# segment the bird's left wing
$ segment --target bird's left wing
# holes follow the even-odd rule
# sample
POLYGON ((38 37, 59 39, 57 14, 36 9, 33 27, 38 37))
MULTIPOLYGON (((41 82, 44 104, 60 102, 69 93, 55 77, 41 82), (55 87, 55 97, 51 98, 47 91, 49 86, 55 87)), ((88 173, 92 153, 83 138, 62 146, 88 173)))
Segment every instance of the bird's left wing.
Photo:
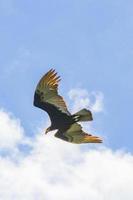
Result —
POLYGON ((59 130, 55 135, 55 136, 59 138, 67 141, 73 143, 81 144, 82 143, 102 143, 102 139, 100 137, 94 136, 90 134, 85 133, 82 129, 81 125, 77 123, 73 123, 75 124, 72 124, 70 128, 64 133, 61 134, 59 130))

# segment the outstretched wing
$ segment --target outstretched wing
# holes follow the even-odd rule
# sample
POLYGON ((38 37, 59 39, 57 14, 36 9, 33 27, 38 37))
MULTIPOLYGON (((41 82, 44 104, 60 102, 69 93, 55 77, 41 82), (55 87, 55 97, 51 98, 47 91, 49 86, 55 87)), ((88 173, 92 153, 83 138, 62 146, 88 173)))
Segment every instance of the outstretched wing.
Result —
POLYGON ((81 144, 82 143, 102 143, 102 139, 100 137, 94 136, 90 134, 85 133, 82 129, 81 125, 77 123, 73 123, 75 124, 72 124, 70 128, 64 133, 59 132, 61 131, 56 131, 58 132, 54 135, 57 137, 66 141, 73 143, 81 144))
POLYGON ((56 110, 57 112, 57 109, 62 112, 67 114, 70 115, 69 110, 68 112, 66 104, 62 97, 58 94, 58 84, 61 79, 60 80, 60 76, 57 76, 57 72, 56 74, 55 70, 52 69, 46 73, 40 80, 36 88, 35 92, 34 101, 34 105, 48 112, 48 104, 52 110, 56 110))

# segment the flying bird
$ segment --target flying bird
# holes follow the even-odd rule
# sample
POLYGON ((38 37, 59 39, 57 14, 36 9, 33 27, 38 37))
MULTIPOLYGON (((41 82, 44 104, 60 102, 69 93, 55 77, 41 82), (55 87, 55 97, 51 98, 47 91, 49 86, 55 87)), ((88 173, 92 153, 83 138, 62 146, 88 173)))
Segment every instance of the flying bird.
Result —
POLYGON ((35 106, 47 112, 50 118, 51 122, 51 126, 46 129, 46 134, 50 131, 58 129, 57 130, 56 134, 55 132, 55 137, 59 138, 66 141, 73 143, 81 144, 82 143, 101 143, 102 141, 101 137, 94 136, 90 134, 85 133, 82 129, 82 127, 78 122, 88 121, 92 121, 93 120, 91 111, 85 108, 74 114, 71 114, 68 110, 65 102, 63 98, 58 93, 58 86, 60 79, 61 81, 60 76, 58 76, 54 69, 51 69, 42 77, 37 85, 34 96, 34 106, 35 106))

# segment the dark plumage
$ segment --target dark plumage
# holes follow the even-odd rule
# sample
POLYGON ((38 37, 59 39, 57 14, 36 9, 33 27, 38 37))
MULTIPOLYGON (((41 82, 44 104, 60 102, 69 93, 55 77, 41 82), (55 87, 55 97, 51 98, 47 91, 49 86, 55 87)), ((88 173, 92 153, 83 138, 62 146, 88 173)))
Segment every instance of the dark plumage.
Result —
POLYGON ((72 115, 71 114, 68 110, 66 105, 63 99, 58 93, 58 84, 60 80, 60 76, 57 76, 57 73, 52 69, 46 73, 41 79, 38 84, 35 91, 34 98, 34 106, 38 107, 42 109, 47 112, 50 118, 51 122, 51 127, 47 128, 46 133, 53 130, 58 129, 58 130, 55 135, 57 137, 69 142, 76 143, 101 143, 102 141, 99 137, 93 136, 84 132, 82 129, 81 125, 76 122, 81 121, 91 121, 92 119, 92 115, 90 111, 86 109, 82 109, 82 110, 72 115))

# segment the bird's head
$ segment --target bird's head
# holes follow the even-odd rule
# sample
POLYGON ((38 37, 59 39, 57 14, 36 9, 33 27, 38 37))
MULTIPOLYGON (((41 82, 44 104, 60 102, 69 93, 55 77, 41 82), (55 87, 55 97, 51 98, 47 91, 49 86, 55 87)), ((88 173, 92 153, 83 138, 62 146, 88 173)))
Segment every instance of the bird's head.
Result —
POLYGON ((52 131, 51 126, 47 128, 45 132, 45 134, 46 134, 51 131, 52 131))

